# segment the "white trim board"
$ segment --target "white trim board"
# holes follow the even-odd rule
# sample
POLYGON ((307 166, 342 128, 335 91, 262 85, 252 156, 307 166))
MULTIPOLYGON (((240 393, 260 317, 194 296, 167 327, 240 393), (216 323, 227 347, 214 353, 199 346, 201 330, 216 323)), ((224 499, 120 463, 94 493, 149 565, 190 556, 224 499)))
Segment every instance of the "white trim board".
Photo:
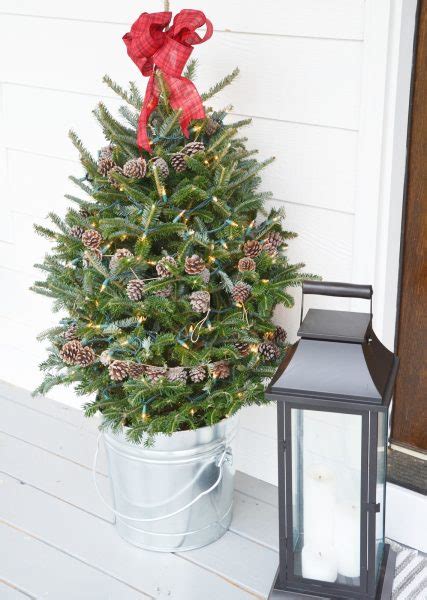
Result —
POLYGON ((402 544, 427 553, 427 497, 413 491, 391 483, 387 483, 386 512, 386 536, 390 539, 397 541, 402 544))

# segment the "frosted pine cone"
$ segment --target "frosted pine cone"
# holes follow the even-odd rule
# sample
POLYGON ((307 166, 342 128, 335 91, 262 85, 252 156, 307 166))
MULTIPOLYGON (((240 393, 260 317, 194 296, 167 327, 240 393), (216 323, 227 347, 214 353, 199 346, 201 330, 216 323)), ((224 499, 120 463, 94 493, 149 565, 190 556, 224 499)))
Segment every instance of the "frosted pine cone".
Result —
POLYGON ((170 265, 174 267, 178 267, 176 261, 173 257, 168 255, 159 260, 156 265, 156 270, 158 275, 163 278, 171 275, 171 271, 169 270, 168 265, 170 265))
POLYGON ((194 275, 202 273, 206 267, 204 262, 202 258, 195 254, 190 257, 186 257, 185 262, 185 271, 187 274, 194 275))
POLYGON ((262 247, 259 241, 255 240, 249 240, 243 244, 243 251, 246 257, 255 258, 261 253, 262 249, 262 247))
POLYGON ((144 291, 145 285, 144 281, 137 279, 133 279, 128 282, 126 290, 127 295, 129 299, 136 302, 142 300, 143 295, 144 291))
POLYGON ((280 351, 278 347, 275 343, 268 341, 264 341, 259 345, 258 350, 260 354, 265 360, 269 361, 273 360, 277 360, 280 355, 280 351))
POLYGON ((131 251, 125 248, 120 248, 122 249, 117 249, 112 257, 111 257, 109 265, 110 270, 114 272, 118 267, 121 260, 124 259, 129 258, 133 258, 133 255, 131 251))
POLYGON ((234 301, 235 302, 243 303, 250 297, 251 293, 251 286, 243 282, 238 282, 233 288, 231 294, 234 301))
POLYGON ((98 171, 101 175, 105 177, 108 175, 109 171, 115 167, 115 164, 110 154, 110 156, 106 156, 102 157, 98 160, 97 167, 98 171))
POLYGON ((100 362, 105 366, 109 366, 113 359, 112 358, 109 352, 109 350, 104 350, 101 354, 99 358, 100 362))
POLYGON ((110 379, 114 381, 123 381, 128 376, 129 372, 129 367, 127 362, 122 360, 113 360, 108 367, 110 379))
POLYGON ((200 276, 205 284, 208 284, 210 280, 210 272, 206 267, 202 272, 201 270, 200 276))
POLYGON ((190 369, 189 374, 191 381, 195 383, 199 383, 205 380, 206 376, 206 370, 204 366, 198 366, 190 369))
POLYGON ((224 360, 223 360, 216 362, 211 365, 211 371, 214 378, 219 379, 225 379, 229 377, 230 373, 230 367, 228 362, 224 360))
POLYGON ((185 384, 187 380, 187 376, 186 369, 178 366, 178 367, 169 368, 166 375, 168 380, 172 382, 184 383, 185 384))
POLYGON ((64 344, 61 349, 59 353, 61 358, 65 363, 69 365, 73 365, 77 364, 77 359, 79 352, 82 348, 81 342, 77 340, 73 340, 64 344))
POLYGON ((190 302, 192 309, 196 312, 201 313, 205 313, 209 311, 210 305, 210 296, 209 292, 203 291, 195 291, 190 296, 190 302))
POLYGON ((93 250, 98 249, 102 241, 102 237, 100 233, 92 228, 88 230, 84 231, 81 238, 84 246, 93 250))
POLYGON ((133 379, 135 379, 140 377, 145 373, 146 369, 145 365, 139 363, 131 362, 128 365, 129 373, 129 377, 133 379))
POLYGON ((96 356, 94 350, 88 346, 84 347, 82 346, 79 351, 76 359, 76 363, 81 366, 85 367, 91 365, 95 362, 96 356))
POLYGON ((204 129, 204 133, 209 136, 212 136, 217 131, 220 126, 220 124, 215 120, 211 118, 208 118, 204 129))
POLYGON ((181 152, 179 152, 172 155, 171 160, 171 164, 175 171, 178 173, 184 172, 187 168, 187 165, 185 160, 185 156, 186 155, 181 152))
POLYGON ((77 324, 76 323, 72 323, 64 333, 64 338, 69 341, 73 340, 77 338, 76 332, 77 328, 77 324))
POLYGON ((110 145, 102 147, 99 152, 99 159, 108 158, 112 158, 112 154, 114 149, 113 145, 110 144, 110 145))
POLYGON ((127 177, 137 179, 141 179, 145 176, 147 168, 146 161, 141 157, 129 160, 124 164, 123 169, 123 174, 127 177))
POLYGON ((167 286, 161 289, 154 291, 153 294, 154 295, 161 298, 168 298, 172 295, 173 291, 173 286, 171 285, 167 285, 167 286))
POLYGON ((70 228, 70 236, 71 236, 77 239, 81 239, 85 230, 84 229, 83 227, 76 225, 70 228))
POLYGON ((268 243, 269 245, 273 246, 277 249, 283 244, 283 240, 282 236, 279 232, 275 231, 271 231, 268 235, 264 243, 268 243))
POLYGON ((248 356, 250 352, 250 344, 245 342, 236 342, 234 345, 237 351, 243 356, 248 356))
POLYGON ((166 179, 167 178, 169 174, 169 170, 168 166, 166 162, 163 158, 159 157, 152 159, 151 164, 152 168, 156 168, 159 175, 162 179, 166 179))
POLYGON ((274 258, 278 253, 277 247, 273 244, 267 241, 265 241, 262 247, 263 251, 267 253, 270 257, 274 258))
POLYGON ((82 257, 83 265, 86 269, 87 268, 91 266, 91 263, 90 258, 95 261, 100 262, 102 259, 102 254, 100 250, 98 249, 92 249, 90 250, 86 250, 83 254, 83 259, 82 257))
POLYGON ((238 265, 238 270, 241 272, 250 271, 254 271, 256 268, 256 264, 254 260, 252 258, 248 257, 244 257, 239 260, 238 265))
POLYGON ((273 340, 278 344, 279 344, 283 345, 285 342, 287 338, 287 333, 282 327, 278 326, 274 332, 273 335, 273 340))
POLYGON ((123 175, 123 170, 120 166, 116 165, 115 164, 108 172, 107 177, 109 182, 111 186, 117 189, 120 189, 121 185, 121 183, 112 176, 115 174, 123 175))
POLYGON ((150 381, 155 382, 166 375, 167 369, 163 367, 154 366, 148 365, 145 369, 145 373, 147 377, 150 381))
POLYGON ((186 154, 187 156, 191 156, 199 152, 203 152, 205 149, 203 142, 198 141, 194 141, 185 145, 182 151, 182 153, 186 154))
POLYGON ((88 218, 90 215, 90 211, 83 207, 79 209, 79 212, 80 216, 84 218, 88 218))

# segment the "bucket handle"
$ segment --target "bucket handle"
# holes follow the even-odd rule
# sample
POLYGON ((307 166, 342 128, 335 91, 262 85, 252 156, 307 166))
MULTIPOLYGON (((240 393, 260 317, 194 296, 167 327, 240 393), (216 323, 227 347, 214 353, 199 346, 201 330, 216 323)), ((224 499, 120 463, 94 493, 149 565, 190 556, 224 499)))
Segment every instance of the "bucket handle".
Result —
POLYGON ((223 451, 217 463, 219 470, 218 478, 211 487, 198 494, 198 496, 179 509, 168 514, 152 518, 135 518, 121 513, 111 506, 109 502, 105 499, 98 486, 96 472, 99 450, 99 444, 102 433, 100 433, 97 438, 96 447, 92 468, 92 476, 94 485, 97 493, 100 499, 107 508, 117 516, 133 521, 142 522, 152 522, 166 519, 181 513, 193 505, 204 496, 210 493, 217 488, 223 477, 223 464, 227 457, 232 455, 231 447, 225 446, 223 451))

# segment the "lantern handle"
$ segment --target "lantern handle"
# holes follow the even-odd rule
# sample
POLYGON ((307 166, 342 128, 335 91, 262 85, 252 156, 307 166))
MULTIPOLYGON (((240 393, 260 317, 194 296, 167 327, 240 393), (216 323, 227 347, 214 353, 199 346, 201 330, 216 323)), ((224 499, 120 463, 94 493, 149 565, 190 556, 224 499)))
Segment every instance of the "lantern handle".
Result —
POLYGON ((314 281, 305 280, 302 284, 302 291, 301 314, 300 322, 302 322, 303 317, 304 295, 319 295, 339 297, 345 297, 365 299, 370 300, 370 313, 372 319, 372 303, 373 289, 371 285, 355 284, 340 282, 314 281))

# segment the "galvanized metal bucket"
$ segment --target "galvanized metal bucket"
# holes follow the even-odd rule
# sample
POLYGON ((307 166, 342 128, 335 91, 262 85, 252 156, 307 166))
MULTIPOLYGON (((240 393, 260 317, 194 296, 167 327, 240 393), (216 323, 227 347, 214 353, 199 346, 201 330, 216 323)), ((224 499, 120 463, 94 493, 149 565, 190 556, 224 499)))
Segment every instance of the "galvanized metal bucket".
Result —
POLYGON ((176 432, 170 436, 156 435, 154 446, 147 448, 142 444, 134 444, 126 440, 125 433, 114 433, 109 430, 102 432, 107 452, 116 526, 119 534, 130 543, 146 549, 167 552, 184 551, 204 546, 216 540, 226 532, 231 522, 234 486, 233 445, 239 419, 236 415, 213 426, 190 431, 176 432))

